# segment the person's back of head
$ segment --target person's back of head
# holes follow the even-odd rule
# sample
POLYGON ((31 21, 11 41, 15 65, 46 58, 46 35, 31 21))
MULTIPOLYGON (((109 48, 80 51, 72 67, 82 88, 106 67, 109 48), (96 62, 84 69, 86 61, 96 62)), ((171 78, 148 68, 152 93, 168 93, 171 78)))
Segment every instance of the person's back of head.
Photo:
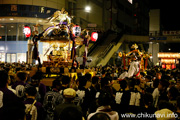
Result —
POLYGON ((177 96, 178 98, 179 93, 178 89, 175 87, 171 87, 168 92, 168 96, 170 100, 176 100, 177 96))
POLYGON ((17 73, 17 77, 18 77, 20 81, 26 81, 27 79, 27 73, 25 72, 19 72, 17 73))
POLYGON ((4 70, 0 70, 0 88, 5 87, 7 85, 8 81, 8 73, 4 70))
POLYGON ((36 87, 32 86, 29 86, 31 87, 27 87, 25 90, 25 93, 29 96, 36 96, 37 92, 36 87))
POLYGON ((112 80, 108 77, 105 77, 101 79, 101 88, 103 88, 105 86, 109 85, 111 81, 112 80))
POLYGON ((60 88, 61 84, 59 79, 55 79, 52 83, 52 88, 60 88))
POLYGON ((60 115, 60 118, 58 119, 63 120, 82 120, 83 118, 82 112, 76 107, 67 107, 63 109, 60 115))
POLYGON ((134 88, 136 84, 136 80, 133 78, 129 78, 129 80, 128 85, 130 90, 134 90, 134 88))
POLYGON ((158 90, 160 91, 165 90, 166 91, 169 85, 169 81, 166 79, 162 79, 159 81, 158 90))
POLYGON ((91 81, 92 77, 90 73, 86 73, 85 76, 85 78, 89 81, 91 81))
POLYGON ((86 76, 81 76, 78 78, 79 82, 79 87, 83 87, 86 86, 87 80, 85 77, 86 76))
POLYGON ((145 78, 147 82, 151 82, 152 80, 152 76, 151 75, 147 75, 145 78))
POLYGON ((89 120, 111 120, 109 116, 105 113, 97 113, 93 115, 89 120))
POLYGON ((31 78, 35 80, 39 80, 40 81, 43 77, 43 73, 41 71, 37 71, 31 78))
POLYGON ((94 84, 98 83, 99 79, 99 77, 95 76, 92 78, 92 84, 94 84))
POLYGON ((159 79, 155 79, 153 82, 153 87, 156 88, 157 88, 160 80, 159 79))
POLYGON ((123 90, 125 90, 127 87, 127 81, 126 80, 122 80, 118 83, 120 84, 120 88, 123 90))
POLYGON ((177 102, 177 109, 179 109, 180 111, 180 96, 178 96, 176 100, 177 102))
POLYGON ((63 85, 66 85, 70 83, 70 77, 66 75, 63 75, 61 79, 63 85))
POLYGON ((143 96, 143 101, 145 105, 151 106, 153 103, 153 97, 151 93, 145 93, 143 96))
POLYGON ((98 104, 101 106, 105 106, 110 105, 111 101, 112 101, 112 97, 110 93, 103 91, 101 92, 100 93, 98 100, 98 104))

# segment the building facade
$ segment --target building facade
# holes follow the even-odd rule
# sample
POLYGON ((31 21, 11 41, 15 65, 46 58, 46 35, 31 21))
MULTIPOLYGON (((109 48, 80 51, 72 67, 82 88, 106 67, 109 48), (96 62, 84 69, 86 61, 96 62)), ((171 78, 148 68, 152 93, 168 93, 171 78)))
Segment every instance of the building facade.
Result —
MULTIPOLYGON (((47 18, 51 16, 55 11, 65 7, 65 0, 0 0, 1 13, 0 14, 0 61, 3 62, 10 62, 8 63, 17 62, 26 62, 27 60, 28 42, 28 40, 32 39, 32 37, 28 38, 25 37, 24 30, 24 26, 29 26, 31 29, 31 33, 33 32, 34 28, 34 26, 38 24, 38 28, 37 28, 39 33, 41 32, 51 24, 47 22, 47 18)), ((39 42, 39 52, 40 56, 43 56, 43 43, 39 42)))

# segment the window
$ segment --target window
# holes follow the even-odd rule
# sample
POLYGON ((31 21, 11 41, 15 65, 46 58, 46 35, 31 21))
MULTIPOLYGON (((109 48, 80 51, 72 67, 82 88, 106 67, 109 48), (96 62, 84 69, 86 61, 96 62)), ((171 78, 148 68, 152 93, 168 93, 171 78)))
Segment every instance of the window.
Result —
POLYGON ((26 53, 17 53, 17 61, 21 63, 24 62, 26 62, 26 53))
POLYGON ((16 62, 16 54, 7 54, 7 62, 10 63, 16 62))
POLYGON ((16 41, 17 29, 17 28, 16 24, 7 24, 7 41, 16 41))
POLYGON ((24 25, 20 24, 19 26, 18 24, 18 41, 26 41, 25 35, 23 31, 24 29, 24 25))
POLYGON ((0 60, 1 62, 5 62, 5 53, 0 53, 0 60))
POLYGON ((0 41, 5 41, 6 28, 6 26, 4 25, 0 25, 0 41))

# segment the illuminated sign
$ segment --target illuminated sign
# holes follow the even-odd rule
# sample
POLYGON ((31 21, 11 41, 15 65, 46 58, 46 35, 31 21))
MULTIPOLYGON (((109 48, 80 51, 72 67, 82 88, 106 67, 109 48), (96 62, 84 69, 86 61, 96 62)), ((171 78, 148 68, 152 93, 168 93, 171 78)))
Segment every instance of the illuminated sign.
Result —
POLYGON ((158 53, 158 57, 161 58, 180 58, 180 54, 178 53, 158 53))
POLYGON ((161 59, 161 62, 167 64, 175 64, 176 62, 176 60, 174 59, 161 59))
POLYGON ((73 31, 73 36, 77 37, 80 36, 81 32, 81 27, 77 25, 76 24, 73 28, 72 33, 73 31))
POLYGON ((26 38, 27 38, 31 36, 31 31, 30 27, 26 26, 24 27, 24 31, 26 38))
POLYGON ((91 41, 96 41, 98 38, 98 33, 97 32, 93 32, 91 35, 91 41))

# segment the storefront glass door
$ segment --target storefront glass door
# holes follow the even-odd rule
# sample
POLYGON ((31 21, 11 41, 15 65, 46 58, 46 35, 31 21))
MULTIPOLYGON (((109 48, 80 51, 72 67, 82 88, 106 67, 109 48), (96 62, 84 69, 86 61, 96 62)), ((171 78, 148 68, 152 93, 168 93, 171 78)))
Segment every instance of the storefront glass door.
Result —
POLYGON ((7 54, 7 62, 10 63, 16 62, 16 54, 7 54))

